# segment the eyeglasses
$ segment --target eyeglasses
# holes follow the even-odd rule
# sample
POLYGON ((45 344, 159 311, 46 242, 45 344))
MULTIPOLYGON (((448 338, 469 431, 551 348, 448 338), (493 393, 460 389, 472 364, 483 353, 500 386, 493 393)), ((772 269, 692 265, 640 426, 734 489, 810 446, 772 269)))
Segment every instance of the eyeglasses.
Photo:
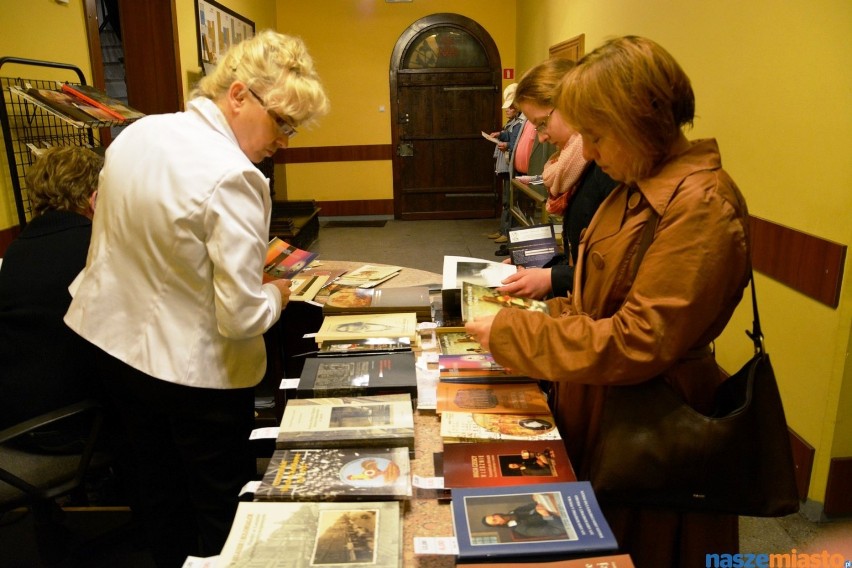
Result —
POLYGON ((551 116, 555 109, 554 107, 535 128, 536 133, 542 133, 547 127, 551 116))
POLYGON ((297 130, 284 119, 284 118, 268 109, 263 99, 249 87, 248 90, 250 94, 254 96, 264 109, 274 121, 280 133, 292 139, 297 134, 297 130))

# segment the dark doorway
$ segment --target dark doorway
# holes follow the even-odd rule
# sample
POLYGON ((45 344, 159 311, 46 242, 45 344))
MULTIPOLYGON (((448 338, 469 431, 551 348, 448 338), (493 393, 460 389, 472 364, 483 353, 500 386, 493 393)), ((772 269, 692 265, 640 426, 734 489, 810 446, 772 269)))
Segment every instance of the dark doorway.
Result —
POLYGON ((103 54, 104 48, 120 59, 123 66, 123 83, 124 93, 116 93, 116 98, 125 99, 129 105, 147 114, 174 112, 182 109, 183 95, 181 83, 174 0, 147 0, 143 2, 132 0, 84 0, 84 8, 87 22, 88 36, 94 86, 104 91, 114 77, 110 75, 112 58, 103 54), (109 32, 109 45, 102 45, 102 32, 109 32))
POLYGON ((390 68, 392 140, 395 149, 393 161, 394 209, 396 219, 453 219, 494 217, 497 211, 494 177, 493 145, 482 138, 481 133, 500 130, 501 62, 496 46, 488 33, 473 20, 456 14, 436 14, 418 20, 401 35, 393 52, 390 68))

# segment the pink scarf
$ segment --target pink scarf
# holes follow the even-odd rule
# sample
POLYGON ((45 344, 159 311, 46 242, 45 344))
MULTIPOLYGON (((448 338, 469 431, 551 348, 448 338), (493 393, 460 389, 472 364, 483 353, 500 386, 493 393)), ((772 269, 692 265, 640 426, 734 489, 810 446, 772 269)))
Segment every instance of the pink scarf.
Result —
POLYGON ((582 154, 583 149, 582 138, 579 134, 574 134, 560 151, 552 156, 545 165, 542 174, 543 182, 549 193, 546 204, 546 208, 549 213, 557 215, 563 215, 576 189, 577 183, 587 163, 582 154))

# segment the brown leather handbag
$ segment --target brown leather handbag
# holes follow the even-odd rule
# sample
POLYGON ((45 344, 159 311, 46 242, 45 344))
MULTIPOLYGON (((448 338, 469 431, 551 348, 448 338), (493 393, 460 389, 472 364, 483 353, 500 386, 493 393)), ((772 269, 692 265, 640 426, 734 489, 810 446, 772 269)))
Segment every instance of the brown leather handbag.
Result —
POLYGON ((752 274, 753 330, 747 333, 754 343, 755 352, 750 361, 717 388, 714 414, 706 416, 694 410, 661 377, 639 385, 609 387, 602 418, 600 441, 592 458, 590 474, 592 483, 600 502, 622 505, 769 517, 786 515, 797 511, 800 503, 795 479, 791 445, 782 403, 769 357, 764 349, 752 274))

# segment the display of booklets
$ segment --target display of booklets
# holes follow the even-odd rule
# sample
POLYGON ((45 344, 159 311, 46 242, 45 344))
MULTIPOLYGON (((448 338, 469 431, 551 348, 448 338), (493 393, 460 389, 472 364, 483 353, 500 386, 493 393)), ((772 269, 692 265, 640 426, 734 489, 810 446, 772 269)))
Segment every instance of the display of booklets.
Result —
POLYGON ((323 306, 323 315, 373 313, 402 312, 416 312, 419 321, 432 321, 431 301, 428 286, 413 286, 411 287, 379 288, 341 287, 331 293, 323 306))
POLYGON ((290 279, 306 268, 319 254, 299 249, 275 236, 269 243, 264 264, 264 282, 283 278, 290 279))
POLYGON ((412 341, 408 338, 384 338, 366 338, 358 340, 327 340, 322 343, 317 354, 318 357, 332 357, 386 353, 403 352, 412 352, 412 341))
POLYGON ((61 88, 65 92, 107 112, 115 119, 119 121, 130 121, 145 117, 144 113, 130 107, 122 101, 108 96, 92 86, 86 85, 75 85, 64 83, 61 88))
POLYGON ((464 282, 462 288, 462 299, 461 303, 462 317, 464 321, 472 321, 478 317, 494 315, 500 310, 508 308, 515 309, 521 309, 541 312, 547 314, 549 310, 546 302, 527 298, 521 298, 499 293, 496 290, 466 282, 464 282))
POLYGON ((380 284, 397 275, 403 267, 386 265, 365 264, 344 274, 339 280, 340 285, 353 286, 359 286, 363 288, 371 288, 380 284))
POLYGON ((32 88, 23 89, 16 86, 9 86, 10 91, 74 125, 80 128, 99 125, 100 123, 113 124, 118 122, 113 116, 98 108, 59 90, 32 88))
POLYGON ((502 381, 493 383, 473 384, 446 382, 439 382, 437 386, 437 395, 436 412, 441 413, 448 411, 497 414, 544 414, 548 416, 551 412, 545 395, 537 383, 511 383, 502 381))
POLYGON ((441 413, 440 432, 444 443, 478 442, 490 440, 562 440, 551 414, 503 414, 445 411, 441 413))
POLYGON ((365 445, 371 447, 407 447, 413 450, 414 436, 412 397, 406 393, 385 395, 353 397, 290 399, 285 406, 276 442, 276 449, 360 447, 365 445))
POLYGON ((405 337, 414 342, 417 337, 417 316, 413 311, 403 313, 385 313, 338 315, 329 315, 324 317, 320 328, 315 335, 315 340, 319 344, 327 340, 345 340, 362 339, 372 337, 405 337))
POLYGON ((305 360, 298 386, 295 391, 297 398, 377 395, 382 394, 407 393, 415 400, 417 396, 417 385, 414 353, 406 352, 353 356, 309 358, 305 360))
POLYGON ((556 239, 553 224, 543 224, 524 227, 509 228, 507 247, 513 264, 525 267, 541 267, 551 260, 560 251, 556 239))
POLYGON ((484 562, 464 563, 465 568, 585 568, 636 568, 628 554, 611 555, 578 558, 566 560, 542 561, 532 564, 528 562, 484 562))
POLYGON ((602 513, 590 483, 585 481, 500 487, 459 488, 452 491, 451 506, 460 559, 505 559, 518 557, 528 561, 537 558, 545 559, 549 556, 585 555, 615 552, 618 546, 614 536, 602 513))
POLYGON ((291 293, 289 297, 289 301, 308 301, 313 299, 328 279, 327 275, 310 275, 301 273, 291 278, 291 293))
POLYGON ((374 568, 394 568, 402 566, 402 522, 399 501, 379 502, 294 502, 286 503, 240 502, 230 531, 216 564, 217 568, 233 568, 251 566, 302 568, 321 566, 370 566, 374 568))
POLYGON ((275 450, 265 473, 254 495, 254 501, 333 501, 407 499, 412 493, 409 451, 403 447, 393 448, 343 448, 275 450))
POLYGON ((502 285, 502 280, 516 272, 518 268, 512 265, 476 258, 453 256, 444 256, 442 279, 442 287, 445 289, 462 288, 462 282, 468 282, 486 287, 498 287, 502 285))
POLYGON ((576 476, 562 441, 494 441, 478 443, 446 444, 443 450, 443 472, 444 488, 500 486, 576 481, 576 476))

